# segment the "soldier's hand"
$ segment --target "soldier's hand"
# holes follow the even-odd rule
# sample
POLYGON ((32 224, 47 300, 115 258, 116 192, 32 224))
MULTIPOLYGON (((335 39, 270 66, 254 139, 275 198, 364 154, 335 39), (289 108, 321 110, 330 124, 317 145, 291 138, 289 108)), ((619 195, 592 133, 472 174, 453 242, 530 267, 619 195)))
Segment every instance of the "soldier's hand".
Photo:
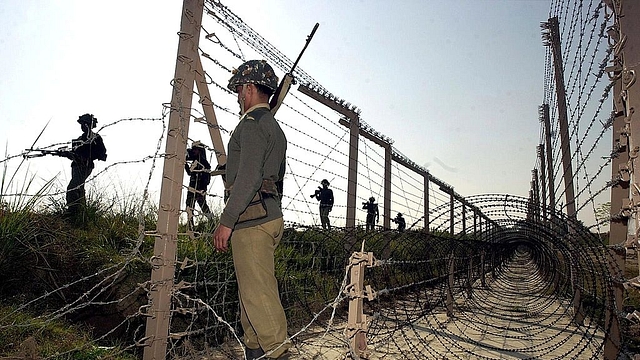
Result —
POLYGON ((216 228, 213 235, 214 246, 216 250, 224 252, 228 250, 228 242, 232 232, 232 229, 221 224, 219 224, 216 228))

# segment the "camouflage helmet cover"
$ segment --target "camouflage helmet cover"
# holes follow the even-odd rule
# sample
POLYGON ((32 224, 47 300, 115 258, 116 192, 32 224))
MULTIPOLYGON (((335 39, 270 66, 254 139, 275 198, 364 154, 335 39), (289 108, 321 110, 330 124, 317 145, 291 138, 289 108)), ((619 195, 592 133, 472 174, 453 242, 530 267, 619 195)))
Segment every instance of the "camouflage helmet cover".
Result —
POLYGON ((89 113, 81 115, 78 119, 77 122, 81 124, 86 124, 92 127, 95 127, 97 123, 97 118, 95 118, 93 114, 87 114, 89 113))
POLYGON ((249 60, 232 71, 232 76, 229 81, 228 85, 228 89, 235 93, 237 86, 251 83, 265 86, 274 93, 278 86, 278 78, 270 65, 264 60, 249 60))
POLYGON ((329 181, 327 179, 323 179, 321 182, 321 184, 326 184, 327 186, 330 185, 329 181))

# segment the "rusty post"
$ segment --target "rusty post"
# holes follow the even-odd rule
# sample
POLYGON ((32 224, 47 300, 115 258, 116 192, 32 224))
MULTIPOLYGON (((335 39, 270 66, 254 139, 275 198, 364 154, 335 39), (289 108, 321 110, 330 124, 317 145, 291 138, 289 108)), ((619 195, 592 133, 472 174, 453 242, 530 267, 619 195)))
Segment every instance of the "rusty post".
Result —
POLYGON ((180 211, 184 164, 189 125, 198 48, 203 10, 203 0, 184 0, 182 14, 176 65, 173 83, 173 89, 166 144, 157 225, 157 236, 154 247, 154 254, 150 261, 152 265, 151 279, 149 293, 149 306, 144 344, 143 360, 157 360, 166 358, 171 312, 171 295, 174 288, 174 280, 177 243, 177 234, 180 211))

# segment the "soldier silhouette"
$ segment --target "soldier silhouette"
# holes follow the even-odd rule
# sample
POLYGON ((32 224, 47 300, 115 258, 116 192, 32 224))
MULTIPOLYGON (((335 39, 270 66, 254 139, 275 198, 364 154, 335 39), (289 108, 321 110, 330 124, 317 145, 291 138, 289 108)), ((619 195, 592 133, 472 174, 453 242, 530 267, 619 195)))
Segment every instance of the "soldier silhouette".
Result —
POLYGON ((81 126, 83 132, 81 136, 73 140, 71 150, 62 152, 59 154, 72 160, 71 166, 72 176, 67 188, 66 196, 67 208, 65 214, 68 217, 75 217, 80 214, 86 208, 86 201, 84 184, 94 168, 94 160, 106 161, 107 155, 106 148, 100 135, 91 130, 97 126, 97 118, 92 114, 85 114, 80 116, 77 121, 81 126))
POLYGON ((323 179, 321 182, 322 187, 318 187, 314 194, 311 195, 311 198, 315 198, 320 201, 319 210, 321 222, 323 229, 331 229, 329 214, 332 210, 334 202, 333 191, 327 187, 331 184, 327 179, 323 179))
POLYGON ((211 212, 206 201, 206 191, 210 182, 211 176, 210 172, 211 167, 206 157, 206 150, 204 145, 199 141, 195 141, 191 148, 187 149, 187 154, 185 164, 185 171, 190 176, 189 183, 189 188, 187 193, 186 202, 188 220, 190 228, 194 228, 193 211, 196 201, 202 212, 209 215, 211 212))
POLYGON ((406 222, 401 213, 398 213, 397 215, 392 221, 398 225, 397 230, 402 233, 403 232, 405 231, 406 227, 406 222))
POLYGON ((375 201, 375 197, 370 197, 368 202, 363 202, 363 209, 367 210, 366 225, 366 231, 374 230, 375 226, 375 223, 379 221, 379 212, 378 205, 375 201))

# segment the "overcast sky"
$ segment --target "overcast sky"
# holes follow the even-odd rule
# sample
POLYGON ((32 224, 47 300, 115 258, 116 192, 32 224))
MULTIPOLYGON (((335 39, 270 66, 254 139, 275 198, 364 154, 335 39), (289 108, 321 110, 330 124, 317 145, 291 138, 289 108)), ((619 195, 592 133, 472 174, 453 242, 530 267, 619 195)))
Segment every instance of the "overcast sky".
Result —
MULTIPOLYGON (((527 197, 539 139, 538 107, 543 97, 544 48, 541 41, 539 23, 548 19, 549 2, 544 0, 388 1, 223 1, 248 24, 290 58, 295 58, 316 21, 321 25, 299 66, 327 89, 362 109, 361 118, 376 130, 394 140, 394 147, 418 164, 428 167, 433 175, 453 185, 459 194, 508 193, 527 197)), ((88 112, 97 115, 100 126, 124 118, 156 118, 162 115, 162 104, 170 101, 182 1, 159 0, 61 1, 3 0, 0 4, 0 80, 0 140, 13 155, 30 146, 47 122, 51 121, 36 147, 66 141, 79 135, 78 115, 88 112)), ((109 161, 131 160, 135 147, 145 147, 141 154, 152 154, 163 127, 140 123, 111 128, 101 131, 109 150, 109 161)), ((68 160, 52 158, 46 162, 36 158, 28 166, 44 178, 60 174, 62 184, 69 180, 68 160)), ((114 182, 145 183, 147 162, 122 168, 125 173, 114 174, 114 182)))

